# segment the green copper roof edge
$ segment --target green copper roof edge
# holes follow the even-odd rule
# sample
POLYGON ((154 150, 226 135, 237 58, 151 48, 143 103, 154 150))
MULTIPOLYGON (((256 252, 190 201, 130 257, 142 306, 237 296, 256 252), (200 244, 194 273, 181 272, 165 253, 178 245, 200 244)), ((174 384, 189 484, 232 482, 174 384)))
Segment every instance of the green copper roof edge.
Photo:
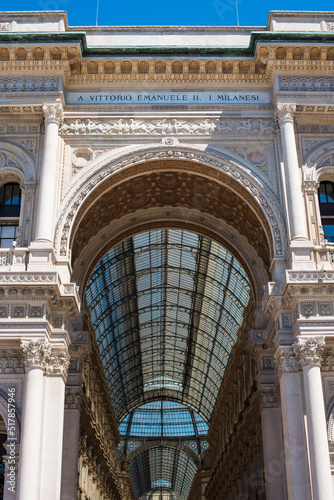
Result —
POLYGON ((312 33, 308 32, 255 32, 251 32, 249 45, 241 47, 203 47, 197 46, 193 47, 179 46, 169 47, 165 46, 157 47, 152 46, 130 47, 87 47, 86 32, 25 33, 0 33, 0 43, 6 42, 11 43, 19 42, 62 43, 66 42, 73 43, 80 43, 82 48, 83 57, 102 56, 137 56, 142 55, 177 56, 254 56, 256 45, 262 42, 278 43, 287 42, 294 42, 323 43, 334 42, 334 33, 330 32, 316 32, 312 33))

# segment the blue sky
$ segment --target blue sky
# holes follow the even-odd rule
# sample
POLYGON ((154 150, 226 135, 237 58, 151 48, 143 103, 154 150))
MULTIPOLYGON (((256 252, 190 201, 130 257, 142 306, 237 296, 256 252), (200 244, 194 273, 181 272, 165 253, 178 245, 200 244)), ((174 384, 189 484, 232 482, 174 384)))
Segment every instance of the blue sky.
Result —
MULTIPOLYGON (((162 3, 155 0, 94 0, 90 1, 84 0, 17 0, 9 1, 0 0, 0 9, 5 11, 12 10, 67 10, 70 25, 95 25, 96 19, 97 1, 99 1, 99 8, 98 25, 104 25, 237 25, 237 20, 235 4, 235 0, 174 0, 168 0, 162 3)), ((334 10, 334 0, 323 0, 319 3, 309 0, 270 0, 266 2, 262 0, 238 0, 239 21, 241 26, 265 26, 269 10, 316 10, 327 11, 334 10)))

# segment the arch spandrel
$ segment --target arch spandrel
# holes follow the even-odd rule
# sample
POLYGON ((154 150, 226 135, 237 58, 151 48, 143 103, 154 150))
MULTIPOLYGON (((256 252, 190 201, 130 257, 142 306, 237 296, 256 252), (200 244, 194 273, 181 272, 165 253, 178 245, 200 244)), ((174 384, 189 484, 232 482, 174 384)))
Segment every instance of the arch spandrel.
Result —
POLYGON ((114 158, 112 163, 108 161, 76 185, 64 201, 63 206, 56 230, 56 243, 58 254, 61 259, 69 255, 72 242, 81 218, 93 203, 109 189, 129 179, 154 172, 153 165, 157 166, 157 170, 161 169, 161 162, 166 162, 167 169, 200 176, 209 182, 213 182, 230 189, 233 193, 246 200, 251 208, 263 229, 263 234, 269 249, 268 262, 275 257, 280 257, 284 255, 286 244, 286 232, 277 203, 272 195, 268 193, 268 189, 263 187, 263 182, 255 177, 249 169, 211 153, 180 147, 176 150, 155 149, 140 151, 137 155, 133 154, 114 158))
POLYGON ((19 145, 6 141, 0 140, 0 158, 1 176, 6 176, 6 174, 12 175, 21 183, 32 183, 36 182, 36 174, 35 163, 30 154, 19 145))

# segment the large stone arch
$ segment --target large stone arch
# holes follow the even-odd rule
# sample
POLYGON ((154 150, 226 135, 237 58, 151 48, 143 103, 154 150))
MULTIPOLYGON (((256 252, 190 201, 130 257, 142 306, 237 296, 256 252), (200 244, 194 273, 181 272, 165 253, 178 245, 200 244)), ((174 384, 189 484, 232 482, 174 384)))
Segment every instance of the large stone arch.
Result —
POLYGON ((125 219, 127 231, 138 232, 153 224, 167 227, 173 224, 190 224, 200 232, 216 236, 222 244, 226 245, 233 251, 241 249, 237 257, 244 263, 248 261, 248 267, 265 268, 266 276, 259 279, 259 290, 268 278, 270 263, 273 258, 283 258, 286 242, 284 225, 276 202, 260 180, 247 168, 230 159, 223 158, 215 154, 182 147, 168 149, 160 147, 129 154, 115 158, 111 161, 106 160, 77 184, 64 200, 57 226, 55 240, 59 260, 71 257, 77 283, 83 288, 85 279, 81 270, 93 269, 90 254, 94 246, 94 262, 111 246, 129 235, 118 221, 125 219), (156 203, 146 204, 130 207, 121 214, 113 214, 110 208, 106 214, 104 223, 98 211, 117 198, 114 193, 122 191, 131 193, 131 189, 140 191, 140 184, 155 181, 162 171, 165 176, 165 181, 169 179, 171 184, 166 186, 164 200, 156 203), (191 195, 196 198, 196 203, 178 204, 178 200, 173 198, 173 185, 177 176, 183 176, 184 189, 189 189, 189 181, 193 181, 197 186, 191 195), (243 205, 245 219, 240 218, 238 226, 238 216, 229 207, 237 202, 243 205), (99 223, 92 231, 85 225, 88 220, 92 220, 92 213, 99 223), (149 212, 156 220, 144 221, 145 217, 149 212), (105 229, 112 222, 112 235, 106 233, 105 229), (197 221, 191 220, 190 213, 195 217, 197 221), (252 238, 258 240, 257 244, 252 243, 252 238), (216 231, 219 220, 220 230, 216 231), (206 202, 210 198, 208 206, 204 206, 206 202))
POLYGON ((6 176, 14 176, 17 181, 21 184, 30 183, 36 183, 36 173, 34 161, 29 152, 22 147, 12 142, 0 140, 0 183, 3 184, 6 180, 6 176))

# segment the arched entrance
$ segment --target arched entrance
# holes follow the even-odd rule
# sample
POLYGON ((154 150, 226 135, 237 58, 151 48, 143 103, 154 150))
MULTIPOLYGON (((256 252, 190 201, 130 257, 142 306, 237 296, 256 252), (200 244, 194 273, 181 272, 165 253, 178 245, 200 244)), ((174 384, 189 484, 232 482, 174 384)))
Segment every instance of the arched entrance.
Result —
MULTIPOLYGON (((69 245, 73 266, 73 279, 79 284, 89 309, 88 320, 92 325, 118 423, 125 421, 139 406, 158 401, 174 401, 198 412, 210 426, 225 372, 230 367, 233 357, 246 378, 249 368, 240 366, 248 329, 253 324, 256 305, 261 295, 261 288, 269 276, 269 263, 280 248, 272 236, 279 233, 256 196, 236 179, 209 167, 185 160, 174 161, 164 160, 128 167, 96 184, 86 198, 69 203, 63 233, 69 234, 61 243, 69 245)), ((163 476, 149 480, 153 456, 166 454, 166 444, 163 440, 142 452, 140 466, 138 455, 124 459, 134 483, 143 482, 137 489, 138 498, 156 491, 155 481, 162 481, 161 488, 175 481, 172 470, 179 458, 171 461, 163 476)), ((197 452, 198 458, 187 474, 188 489, 171 493, 183 499, 187 498, 198 463, 202 472, 210 463, 197 452)), ((241 411, 242 395, 239 403, 234 401, 232 411, 241 411)), ((251 394, 254 388, 246 384, 242 390, 251 394)))

